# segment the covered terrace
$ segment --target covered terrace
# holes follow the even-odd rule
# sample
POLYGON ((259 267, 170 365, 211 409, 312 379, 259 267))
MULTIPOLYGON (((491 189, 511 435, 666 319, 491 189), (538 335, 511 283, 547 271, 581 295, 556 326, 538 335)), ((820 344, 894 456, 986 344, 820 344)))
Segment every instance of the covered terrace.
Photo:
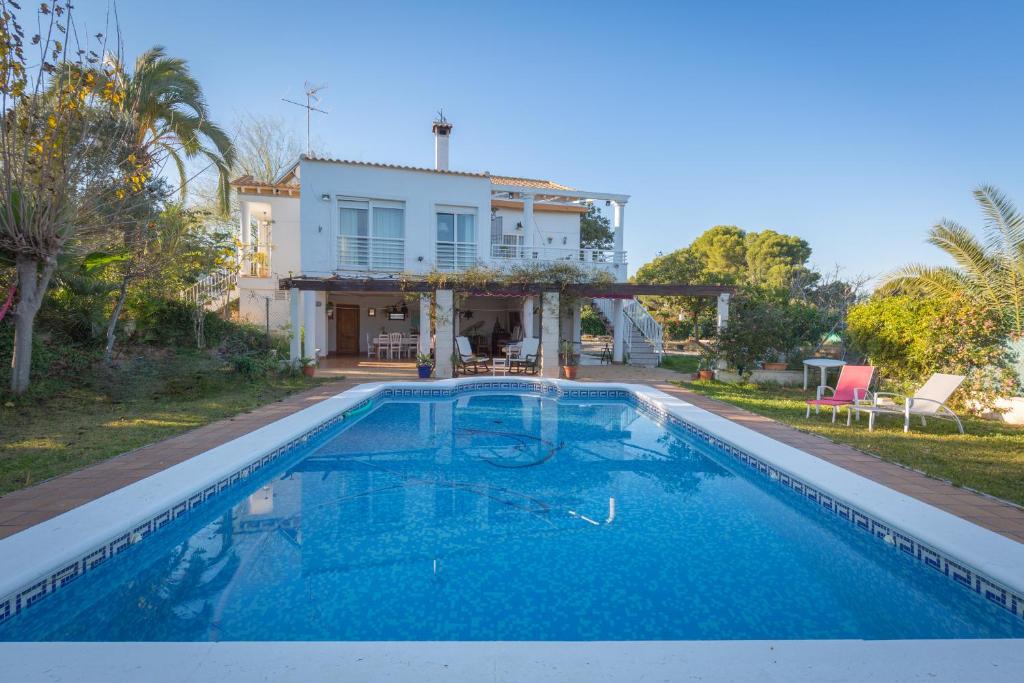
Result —
POLYGON ((364 329, 367 325, 417 334, 417 353, 434 355, 436 378, 452 378, 455 337, 478 328, 482 320, 491 327, 475 337, 474 350, 483 355, 493 355, 499 341, 495 331, 507 334, 509 339, 540 338, 541 377, 558 377, 559 343, 567 339, 579 348, 581 334, 580 313, 583 302, 596 299, 612 300, 613 361, 622 363, 624 330, 631 324, 624 311, 623 303, 641 295, 706 297, 716 299, 719 327, 728 321, 731 287, 715 285, 602 283, 569 284, 536 282, 477 282, 470 285, 414 280, 298 276, 282 279, 279 288, 290 291, 291 359, 323 357, 341 348, 341 338, 356 339, 343 353, 364 353, 371 334, 377 331, 364 329), (344 313, 354 328, 348 329, 340 316, 344 313), (563 307, 563 297, 570 300, 563 307))

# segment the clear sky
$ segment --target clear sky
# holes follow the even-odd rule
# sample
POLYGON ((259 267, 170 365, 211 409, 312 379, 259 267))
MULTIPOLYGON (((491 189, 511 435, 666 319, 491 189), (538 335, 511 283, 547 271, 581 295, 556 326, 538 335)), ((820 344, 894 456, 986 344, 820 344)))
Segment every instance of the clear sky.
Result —
MULTIPOLYGON (((279 98, 300 99, 304 80, 328 83, 321 105, 331 113, 314 121, 314 135, 327 153, 345 158, 429 166, 434 162, 430 120, 441 106, 453 124, 452 168, 551 179, 588 190, 627 193, 626 240, 632 270, 658 253, 684 246, 708 226, 721 223, 797 234, 810 241, 818 267, 842 266, 847 274, 879 274, 910 260, 941 261, 938 251, 922 243, 926 229, 943 215, 977 227, 982 221, 969 192, 980 183, 993 183, 1024 205, 1024 152, 1022 102, 1024 2, 683 2, 661 3, 458 2, 289 2, 182 0, 166 2, 122 1, 118 8, 128 57, 156 43, 189 61, 208 94, 214 117, 228 125, 242 112, 283 116, 304 136, 304 113, 279 98)), ((79 0, 77 10, 91 32, 99 31, 106 0, 79 0)))

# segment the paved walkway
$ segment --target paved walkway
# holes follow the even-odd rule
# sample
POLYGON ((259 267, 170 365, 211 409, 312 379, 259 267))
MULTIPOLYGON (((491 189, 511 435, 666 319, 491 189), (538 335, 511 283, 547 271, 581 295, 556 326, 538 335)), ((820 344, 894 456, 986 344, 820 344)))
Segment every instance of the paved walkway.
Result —
MULTIPOLYGON (((132 483, 363 382, 415 379, 415 367, 411 361, 379 361, 356 358, 327 359, 318 373, 323 377, 339 376, 337 380, 257 409, 136 450, 58 478, 0 497, 0 539, 132 483)), ((617 381, 647 384, 776 439, 976 523, 1020 542, 1024 542, 1024 509, 961 489, 864 453, 670 384, 679 374, 670 370, 611 366, 585 366, 579 372, 581 381, 617 381)))

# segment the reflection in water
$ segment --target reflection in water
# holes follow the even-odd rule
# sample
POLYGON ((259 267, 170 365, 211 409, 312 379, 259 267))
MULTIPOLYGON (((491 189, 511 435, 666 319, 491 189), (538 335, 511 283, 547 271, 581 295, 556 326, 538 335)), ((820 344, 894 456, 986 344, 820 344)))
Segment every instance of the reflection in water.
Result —
POLYGON ((67 588, 70 598, 39 607, 47 617, 0 629, 0 637, 77 640, 615 639, 1002 636, 1020 628, 994 616, 985 604, 951 592, 944 577, 930 575, 881 544, 747 473, 704 443, 665 431, 627 405, 612 402, 562 403, 536 397, 487 394, 447 401, 382 404, 340 433, 260 479, 172 526, 67 588))

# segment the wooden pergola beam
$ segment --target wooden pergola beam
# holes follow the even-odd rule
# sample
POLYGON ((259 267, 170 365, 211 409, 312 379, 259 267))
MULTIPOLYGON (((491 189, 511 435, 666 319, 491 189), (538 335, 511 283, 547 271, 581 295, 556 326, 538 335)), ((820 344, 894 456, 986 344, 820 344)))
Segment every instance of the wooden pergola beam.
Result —
MULTIPOLYGON (((734 291, 735 287, 720 285, 605 283, 590 283, 561 285, 557 283, 542 283, 526 282, 522 283, 488 282, 480 285, 468 286, 453 282, 449 288, 469 295, 488 296, 528 296, 560 291, 586 298, 619 298, 626 299, 644 295, 657 296, 682 296, 713 297, 734 291)), ((300 290, 313 291, 364 293, 394 293, 411 292, 426 293, 442 287, 426 280, 404 281, 390 279, 352 278, 320 278, 301 276, 281 279, 279 287, 284 290, 295 288, 300 290)))

